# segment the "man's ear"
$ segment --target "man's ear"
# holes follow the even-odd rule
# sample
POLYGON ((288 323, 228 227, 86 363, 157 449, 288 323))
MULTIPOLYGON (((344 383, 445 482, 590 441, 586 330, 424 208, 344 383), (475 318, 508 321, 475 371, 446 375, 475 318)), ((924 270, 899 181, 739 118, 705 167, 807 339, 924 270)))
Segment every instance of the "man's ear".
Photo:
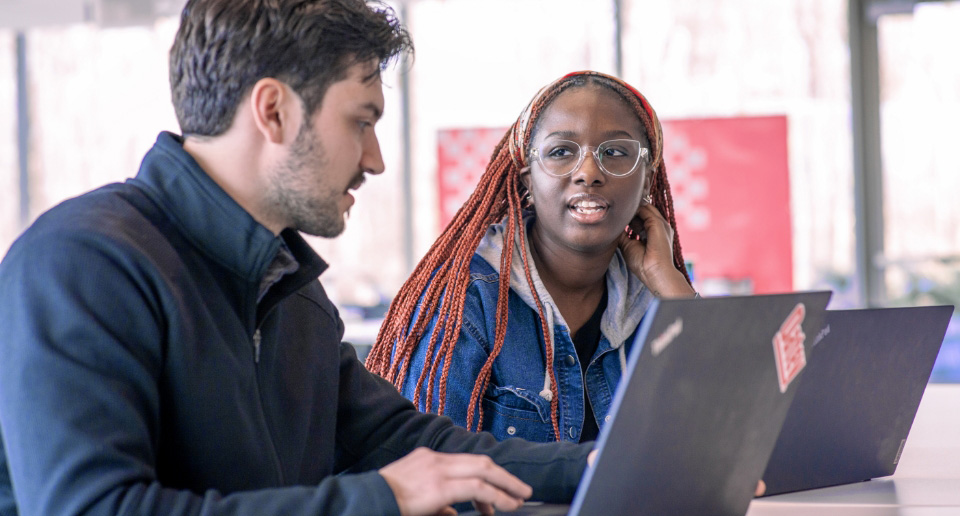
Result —
POLYGON ((302 117, 302 100, 285 83, 273 78, 263 78, 256 82, 251 90, 249 104, 257 130, 263 137, 265 141, 279 145, 285 141, 291 141, 298 134, 302 117))

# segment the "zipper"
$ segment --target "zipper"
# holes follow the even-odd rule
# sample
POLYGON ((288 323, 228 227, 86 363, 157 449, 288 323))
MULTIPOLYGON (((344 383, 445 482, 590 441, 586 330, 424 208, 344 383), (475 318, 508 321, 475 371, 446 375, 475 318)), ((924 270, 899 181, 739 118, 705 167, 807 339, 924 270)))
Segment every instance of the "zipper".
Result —
MULTIPOLYGON (((258 409, 261 417, 271 446, 275 471, 281 486, 285 484, 285 477, 282 466, 275 437, 270 431, 269 423, 267 424, 263 403, 263 394, 260 386, 259 371, 254 374, 256 385, 258 409)), ((252 337, 253 345, 255 368, 258 370, 262 340, 262 335, 259 326, 261 321, 256 323, 255 331, 252 337)), ((264 319, 272 312, 275 308, 271 308, 269 312, 265 314, 264 319)))

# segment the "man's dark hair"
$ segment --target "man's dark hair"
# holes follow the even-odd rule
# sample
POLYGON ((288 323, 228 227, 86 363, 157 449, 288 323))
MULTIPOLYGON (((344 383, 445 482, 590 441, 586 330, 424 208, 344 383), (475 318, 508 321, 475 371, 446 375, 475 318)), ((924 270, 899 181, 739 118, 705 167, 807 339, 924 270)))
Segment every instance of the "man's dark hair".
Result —
POLYGON ((214 136, 222 134, 231 126, 239 103, 257 81, 267 76, 286 82, 303 100, 308 115, 318 109, 328 87, 345 77, 348 69, 356 63, 378 60, 379 67, 373 78, 401 53, 412 54, 412 42, 391 8, 379 3, 369 3, 364 0, 190 0, 182 12, 181 23, 170 53, 170 80, 173 104, 183 135, 214 136))

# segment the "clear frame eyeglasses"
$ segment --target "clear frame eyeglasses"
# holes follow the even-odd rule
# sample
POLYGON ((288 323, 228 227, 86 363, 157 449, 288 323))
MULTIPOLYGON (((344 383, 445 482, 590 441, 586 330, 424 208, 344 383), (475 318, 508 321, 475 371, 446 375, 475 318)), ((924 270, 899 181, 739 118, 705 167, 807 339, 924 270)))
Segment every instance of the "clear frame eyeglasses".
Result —
POLYGON ((575 142, 567 140, 549 140, 542 143, 531 151, 547 174, 557 177, 564 177, 570 175, 581 166, 587 153, 592 154, 602 171, 610 176, 623 177, 632 174, 638 167, 641 162, 647 163, 649 156, 649 149, 643 146, 640 141, 628 139, 615 139, 603 142, 595 147, 581 146, 575 142))

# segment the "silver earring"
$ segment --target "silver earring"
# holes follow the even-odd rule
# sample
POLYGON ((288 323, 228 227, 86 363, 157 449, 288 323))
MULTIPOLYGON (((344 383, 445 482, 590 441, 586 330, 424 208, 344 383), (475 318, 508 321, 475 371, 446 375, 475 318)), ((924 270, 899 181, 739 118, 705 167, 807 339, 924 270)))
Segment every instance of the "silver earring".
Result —
POLYGON ((532 196, 529 191, 522 197, 521 207, 524 209, 529 209, 533 207, 534 202, 532 196))
POLYGON ((644 204, 652 204, 652 195, 648 194, 643 197, 644 204))

